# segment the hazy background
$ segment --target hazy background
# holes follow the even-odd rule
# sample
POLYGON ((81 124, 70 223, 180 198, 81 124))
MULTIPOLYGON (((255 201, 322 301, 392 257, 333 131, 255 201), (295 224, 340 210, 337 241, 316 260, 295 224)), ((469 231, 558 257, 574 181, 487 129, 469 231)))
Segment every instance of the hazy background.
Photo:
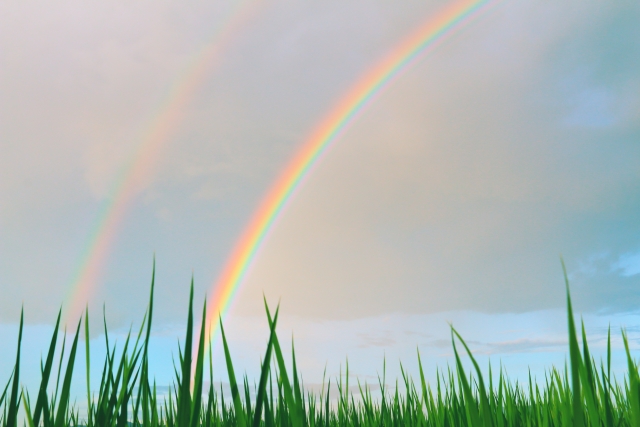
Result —
MULTIPOLYGON (((329 359, 333 375, 348 353, 355 373, 374 376, 384 357, 414 357, 416 345, 435 359, 449 357, 447 320, 453 321, 479 352, 505 359, 517 354, 513 370, 564 362, 564 290, 559 255, 566 259, 577 310, 587 314, 600 338, 609 319, 634 328, 640 323, 640 75, 640 6, 635 2, 534 2, 504 1, 412 66, 372 104, 331 149, 279 219, 226 318, 249 370, 257 366, 266 335, 261 294, 283 306, 282 335, 294 331, 304 373, 314 381, 329 359)), ((243 3, 150 1, 62 2, 5 1, 0 4, 0 317, 0 336, 12 339, 22 303, 36 349, 51 323, 65 298, 101 209, 110 204, 115 181, 153 126, 173 88, 188 79, 190 67, 213 42, 219 53, 180 112, 179 125, 153 153, 152 171, 128 205, 89 307, 96 315, 105 303, 109 323, 119 329, 141 319, 147 300, 153 253, 157 258, 156 339, 168 349, 155 368, 170 381, 170 357, 186 317, 189 279, 194 274, 198 305, 210 291, 235 242, 273 181, 316 126, 358 79, 447 2, 363 2, 351 1, 243 3), (236 28, 228 38, 214 36, 225 24, 236 28)), ((13 358, 13 344, 0 351, 0 361, 13 358)))

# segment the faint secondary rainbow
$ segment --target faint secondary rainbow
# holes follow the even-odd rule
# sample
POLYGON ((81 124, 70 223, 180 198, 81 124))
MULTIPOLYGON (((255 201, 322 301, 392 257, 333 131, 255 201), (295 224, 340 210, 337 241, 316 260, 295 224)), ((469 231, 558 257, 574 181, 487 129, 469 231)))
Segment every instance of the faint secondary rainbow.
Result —
POLYGON ((70 282, 65 300, 65 319, 74 320, 81 314, 97 287, 104 267, 124 218, 132 203, 151 177, 153 169, 162 147, 171 137, 178 128, 183 118, 185 108, 210 74, 212 66, 221 52, 237 32, 257 11, 261 7, 261 3, 250 2, 252 7, 246 2, 240 2, 230 9, 213 35, 193 57, 185 71, 175 82, 166 97, 153 114, 148 126, 142 131, 138 139, 140 142, 127 164, 122 167, 96 219, 87 240, 78 264, 70 282))
POLYGON ((453 2, 428 20, 411 35, 396 47, 389 55, 369 72, 365 74, 320 124, 288 165, 267 194, 234 249, 221 274, 212 288, 210 302, 207 312, 208 340, 212 340, 212 333, 218 329, 217 316, 224 316, 239 286, 245 278, 258 252, 276 221, 310 171, 322 156, 362 111, 368 105, 396 78, 422 55, 433 48, 445 38, 468 23, 482 11, 494 4, 499 0, 463 0, 453 2))

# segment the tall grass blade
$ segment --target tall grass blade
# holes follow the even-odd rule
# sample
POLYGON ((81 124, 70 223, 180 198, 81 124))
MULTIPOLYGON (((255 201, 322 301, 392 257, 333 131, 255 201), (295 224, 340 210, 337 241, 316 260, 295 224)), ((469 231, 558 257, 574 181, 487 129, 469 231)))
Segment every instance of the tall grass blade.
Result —
POLYGON ((275 331, 277 322, 279 307, 276 310, 274 317, 273 322, 270 322, 270 335, 269 340, 262 365, 260 378, 257 392, 255 412, 253 419, 252 427, 260 427, 261 421, 262 407, 265 399, 267 382, 271 360, 271 355, 276 334, 275 331))
POLYGON ((235 415, 236 417, 236 425, 239 427, 246 427, 247 423, 243 406, 241 400, 230 353, 221 319, 220 320, 220 327, 227 369, 231 391, 235 415))
POLYGON ((47 389, 50 376, 52 370, 55 351, 61 316, 61 310, 59 310, 58 314, 46 359, 42 373, 41 381, 32 419, 34 425, 39 426, 40 424, 40 419, 43 409, 47 403, 47 389))
POLYGON ((89 322, 89 316, 88 305, 85 312, 85 353, 86 375, 87 399, 87 423, 89 427, 93 426, 92 414, 93 416, 92 403, 91 391, 90 382, 90 345, 89 322))
POLYGON ((582 363, 574 320, 570 294, 570 289, 568 277, 564 261, 561 257, 561 261, 566 288, 569 341, 570 360, 572 387, 572 401, 573 423, 574 427, 583 427, 585 424, 582 400, 580 373, 582 363))
POLYGON ((480 399, 480 404, 482 411, 482 415, 483 425, 487 427, 493 427, 492 411, 489 402, 482 374, 479 366, 476 360, 473 356, 472 353, 464 340, 458 332, 451 326, 452 331, 458 338, 464 347, 473 364, 478 377, 478 391, 480 399))
POLYGON ((477 405, 476 404, 471 387, 471 378, 468 379, 465 372, 455 344, 454 333, 453 327, 451 325, 452 335, 452 344, 456 363, 456 367, 458 375, 458 379, 462 388, 464 395, 464 406, 468 424, 471 426, 481 426, 481 420, 477 405))
POLYGON ((206 331, 206 300, 205 300, 202 313, 202 319, 199 338, 194 379, 193 396, 190 418, 190 423, 191 427, 196 427, 200 420, 200 416, 202 401, 203 375, 204 371, 204 364, 205 346, 204 346, 206 331))
MULTIPOLYGON (((281 383, 285 402, 291 418, 292 427, 303 427, 303 416, 300 410, 300 405, 295 399, 292 387, 287 374, 286 366, 278 339, 276 334, 273 338, 274 340, 273 345, 281 383)), ((273 325, 273 321, 265 297, 263 297, 267 318, 271 328, 273 325)))
POLYGON ((69 355, 67 366, 59 400, 57 414, 55 420, 55 427, 64 427, 67 422, 67 411, 69 404, 71 383, 75 361, 78 340, 80 331, 81 322, 79 320, 76 332, 69 355))
POLYGON ((631 415, 631 425, 636 426, 640 426, 640 377, 638 373, 638 369, 630 353, 627 334, 624 330, 622 333, 627 359, 629 374, 628 390, 627 392, 631 415))
POLYGON ((17 349, 16 359, 14 369, 13 379, 10 398, 8 403, 9 407, 6 419, 6 427, 17 427, 17 415, 19 407, 19 388, 20 366, 21 347, 22 339, 24 316, 24 311, 22 308, 20 319, 17 349))
POLYGON ((181 375, 179 379, 180 383, 177 398, 178 406, 177 421, 180 426, 189 426, 191 415, 191 386, 190 388, 193 336, 193 303, 194 281, 192 276, 190 291, 188 315, 187 324, 187 328, 184 346, 184 351, 180 361, 181 363, 181 375))

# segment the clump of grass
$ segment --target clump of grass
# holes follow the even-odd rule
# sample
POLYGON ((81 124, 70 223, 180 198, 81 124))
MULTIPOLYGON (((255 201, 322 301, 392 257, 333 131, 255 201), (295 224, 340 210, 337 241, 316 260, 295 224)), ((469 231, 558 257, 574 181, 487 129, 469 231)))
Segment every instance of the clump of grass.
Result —
POLYGON ((173 386, 166 398, 160 396, 149 371, 148 348, 152 323, 155 268, 152 277, 148 308, 137 335, 129 333, 121 351, 111 347, 105 321, 104 331, 107 354, 102 366, 100 384, 96 395, 90 390, 89 310, 78 324, 66 359, 66 336, 62 339, 56 379, 52 379, 60 322, 59 312, 46 357, 40 362, 41 382, 33 405, 28 391, 19 388, 23 314, 20 320, 15 366, 0 396, 0 426, 17 427, 21 404, 26 424, 30 427, 104 426, 197 427, 237 426, 241 427, 420 426, 430 427, 475 426, 503 427, 512 426, 560 426, 567 427, 640 426, 640 377, 637 365, 630 354, 627 336, 622 332, 628 363, 628 373, 622 384, 611 378, 611 333, 607 333, 607 360, 596 363, 589 350, 584 325, 581 325, 581 346, 574 319, 566 271, 563 264, 566 287, 569 346, 569 366, 561 370, 553 367, 548 370, 543 385, 530 380, 526 385, 511 382, 502 368, 495 384, 490 371, 487 385, 479 366, 461 335, 451 326, 455 368, 438 372, 434 386, 426 383, 422 363, 418 354, 420 378, 418 384, 402 369, 402 385, 391 394, 385 387, 385 378, 379 378, 381 397, 374 400, 368 386, 357 383, 361 395, 357 398, 349 392, 348 369, 345 384, 341 378, 335 382, 338 392, 336 405, 330 402, 331 379, 318 395, 303 389, 292 345, 292 368, 288 370, 276 332, 278 308, 272 316, 265 299, 265 309, 270 330, 270 335, 262 362, 259 381, 254 388, 255 402, 246 375, 240 385, 234 370, 231 354, 221 322, 222 341, 231 393, 231 402, 225 402, 223 393, 213 388, 212 357, 209 351, 209 387, 204 391, 206 300, 197 342, 194 335, 193 280, 191 287, 184 344, 179 350, 173 386), (71 400, 70 390, 82 322, 84 326, 86 358, 87 414, 81 419, 77 407, 71 400), (472 362, 473 373, 464 372, 459 344, 472 362))

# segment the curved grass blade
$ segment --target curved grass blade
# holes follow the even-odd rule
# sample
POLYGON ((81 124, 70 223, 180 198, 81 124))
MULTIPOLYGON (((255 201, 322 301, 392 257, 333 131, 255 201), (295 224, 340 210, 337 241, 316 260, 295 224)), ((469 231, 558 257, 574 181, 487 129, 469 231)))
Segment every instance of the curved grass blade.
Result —
POLYGON ((480 415, 473 394, 470 383, 470 378, 468 379, 465 372, 455 344, 454 333, 455 331, 451 325, 452 335, 452 344, 456 361, 456 367, 458 374, 458 378, 464 394, 464 400, 466 415, 468 420, 468 424, 474 427, 482 425, 480 415))
POLYGON ((238 387, 227 342, 221 319, 220 317, 220 327, 224 350, 227 369, 232 396, 236 420, 236 425, 239 427, 246 427, 246 415, 241 401, 238 387))
POLYGON ((464 347, 473 364, 478 377, 478 390, 482 412, 482 417, 483 425, 489 427, 493 427, 492 411, 489 402, 482 374, 479 366, 466 343, 459 333, 451 326, 452 331, 458 338, 464 347))

